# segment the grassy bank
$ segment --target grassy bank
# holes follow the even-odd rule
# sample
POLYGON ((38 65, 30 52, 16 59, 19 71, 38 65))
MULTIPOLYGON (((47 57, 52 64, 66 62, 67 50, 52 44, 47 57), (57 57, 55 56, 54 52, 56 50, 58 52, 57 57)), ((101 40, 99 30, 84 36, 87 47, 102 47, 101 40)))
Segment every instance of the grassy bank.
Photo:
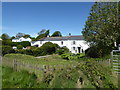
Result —
POLYGON ((31 74, 26 71, 23 70, 19 72, 14 71, 13 69, 9 67, 3 66, 2 69, 2 87, 5 88, 30 88, 37 87, 37 84, 39 86, 37 82, 37 76, 33 73, 31 74))
POLYGON ((48 65, 65 64, 72 64, 70 63, 79 64, 74 68, 67 68, 55 71, 49 71, 45 73, 36 71, 33 69, 30 70, 34 72, 32 73, 27 73, 31 71, 28 70, 28 72, 24 70, 24 69, 17 72, 13 71, 13 69, 11 69, 5 66, 3 68, 3 87, 13 87, 18 88, 16 87, 25 88, 31 87, 44 88, 97 88, 95 89, 104 88, 118 88, 118 77, 113 72, 112 74, 112 69, 110 66, 106 66, 105 63, 101 63, 101 64, 90 60, 84 61, 84 60, 78 63, 77 61, 71 60, 66 60, 62 59, 59 55, 53 55, 46 58, 36 58, 28 55, 16 54, 8 54, 3 57, 3 61, 4 60, 8 61, 9 60, 12 62, 13 59, 17 59, 20 62, 24 61, 25 64, 30 63, 34 65, 38 64, 39 65, 50 64, 48 65), (12 84, 7 84, 10 83, 12 84))

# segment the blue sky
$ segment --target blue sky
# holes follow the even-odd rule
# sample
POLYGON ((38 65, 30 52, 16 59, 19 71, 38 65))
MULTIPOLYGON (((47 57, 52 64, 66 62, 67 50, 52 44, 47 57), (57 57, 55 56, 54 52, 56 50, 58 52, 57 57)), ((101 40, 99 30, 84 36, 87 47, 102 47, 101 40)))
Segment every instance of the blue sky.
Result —
POLYGON ((80 35, 82 30, 83 29, 88 16, 89 16, 90 10, 92 6, 95 3, 91 2, 15 2, 7 2, 5 3, 6 2, 2 3, 2 24, 3 30, 2 28, 2 33, 7 33, 8 35, 13 36, 17 34, 19 32, 29 34, 32 36, 36 36, 38 32, 42 30, 43 29, 49 29, 50 31, 50 35, 55 31, 60 31, 63 35, 64 36, 68 35, 70 33, 73 35, 80 35))

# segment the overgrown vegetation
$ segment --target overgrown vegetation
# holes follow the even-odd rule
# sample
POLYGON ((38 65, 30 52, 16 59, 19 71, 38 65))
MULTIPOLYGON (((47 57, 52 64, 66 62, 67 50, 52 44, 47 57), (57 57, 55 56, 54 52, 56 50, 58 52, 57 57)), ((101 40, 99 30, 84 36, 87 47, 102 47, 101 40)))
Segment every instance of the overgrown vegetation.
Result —
MULTIPOLYGON (((110 66, 106 66, 105 64, 100 64, 93 61, 95 60, 91 60, 91 62, 88 58, 86 61, 82 60, 81 61, 78 66, 71 68, 73 67, 69 67, 64 69, 52 71, 45 72, 47 73, 40 72, 35 75, 34 73, 31 74, 26 71, 20 71, 16 72, 11 69, 7 67, 3 67, 3 87, 20 88, 30 88, 28 87, 37 88, 94 88, 98 89, 103 88, 113 88, 117 90, 118 86, 118 83, 116 75, 113 74, 110 66), (38 76, 42 73, 44 75, 40 76, 38 76)), ((21 56, 19 55, 18 57, 19 61, 24 61, 24 63, 32 62, 30 63, 32 64, 36 64, 37 62, 37 66, 39 63, 39 65, 43 63, 44 64, 49 64, 49 65, 54 63, 56 65, 61 63, 62 62, 67 64, 71 62, 72 63, 74 63, 69 60, 69 61, 60 60, 59 61, 60 57, 58 59, 58 56, 53 58, 51 57, 46 58, 45 60, 43 59, 37 59, 31 56, 21 55, 21 56), (52 60, 49 60, 50 59, 52 60)), ((13 54, 9 55, 5 55, 5 57, 7 57, 10 59, 17 57, 16 55, 12 55, 13 54)), ((36 72, 32 70, 34 69, 30 69, 34 72, 36 72)), ((78 61, 73 61, 76 62, 78 61)))
MULTIPOLYGON (((60 47, 56 44, 54 44, 50 42, 47 42, 40 47, 35 47, 37 48, 33 47, 30 49, 23 50, 25 49, 19 50, 15 50, 16 52, 14 53, 19 53, 28 55, 37 56, 50 55, 55 53, 59 53, 56 51, 60 50, 60 47)), ((60 52, 62 53, 66 52, 64 51, 60 52)), ((64 50, 66 49, 65 47, 64 50)), ((63 49, 63 48, 62 47, 62 49, 63 49)))
POLYGON ((66 54, 62 54, 61 56, 63 59, 70 60, 79 60, 80 58, 85 59, 82 57, 85 57, 85 54, 83 53, 74 54, 72 53, 64 53, 66 54))
POLYGON ((5 88, 34 88, 32 87, 36 88, 34 87, 39 87, 38 83, 37 82, 37 76, 33 73, 30 74, 28 71, 24 71, 24 70, 17 72, 13 70, 13 69, 9 67, 3 66, 2 69, 2 87, 5 88))

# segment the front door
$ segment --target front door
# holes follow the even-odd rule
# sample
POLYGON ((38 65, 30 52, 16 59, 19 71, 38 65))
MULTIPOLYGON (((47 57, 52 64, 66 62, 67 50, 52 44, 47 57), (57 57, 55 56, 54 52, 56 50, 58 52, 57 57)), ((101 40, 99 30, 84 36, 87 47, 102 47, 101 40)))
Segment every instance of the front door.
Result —
POLYGON ((82 53, 80 51, 81 47, 78 47, 78 53, 82 53))

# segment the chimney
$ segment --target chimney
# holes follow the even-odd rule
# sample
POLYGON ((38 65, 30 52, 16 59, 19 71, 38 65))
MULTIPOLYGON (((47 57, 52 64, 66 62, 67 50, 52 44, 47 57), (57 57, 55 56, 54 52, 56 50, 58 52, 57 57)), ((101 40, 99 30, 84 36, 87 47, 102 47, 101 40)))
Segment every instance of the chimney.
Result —
POLYGON ((50 37, 48 34, 47 37, 50 37))
POLYGON ((71 33, 69 33, 69 36, 71 36, 71 33))

